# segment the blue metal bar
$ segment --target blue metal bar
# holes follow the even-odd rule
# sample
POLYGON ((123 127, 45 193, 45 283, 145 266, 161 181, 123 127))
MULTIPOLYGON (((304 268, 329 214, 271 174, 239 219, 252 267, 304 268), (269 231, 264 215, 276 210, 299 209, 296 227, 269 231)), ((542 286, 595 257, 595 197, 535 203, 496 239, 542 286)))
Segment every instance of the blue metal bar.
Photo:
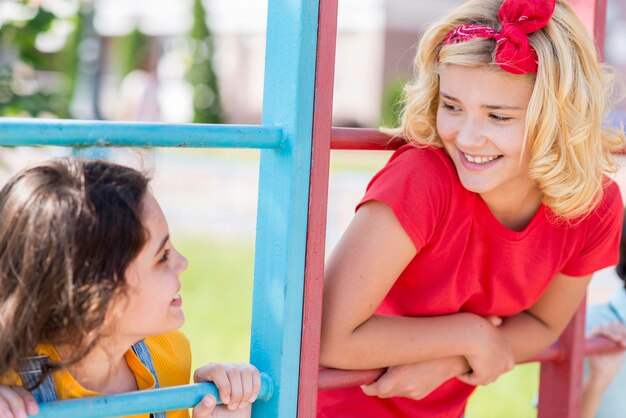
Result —
MULTIPOLYGON (((132 392, 113 395, 99 396, 45 403, 39 404, 40 412, 33 418, 63 418, 70 417, 93 418, 101 418, 152 413, 161 411, 192 408, 207 394, 212 394, 220 402, 217 389, 213 383, 204 382, 190 385, 170 387, 132 392)), ((264 401, 271 399, 273 392, 273 385, 272 380, 267 374, 261 373, 261 389, 257 399, 264 401)))
POLYGON ((283 128, 285 142, 281 148, 261 151, 257 224, 252 332, 250 353, 252 363, 271 374, 274 380, 276 393, 269 402, 256 405, 253 409, 253 417, 294 418, 297 413, 300 347, 301 343, 303 288, 310 175, 314 90, 317 44, 318 0, 269 0, 268 11, 263 113, 263 125, 283 128))
POLYGON ((277 127, 246 125, 186 124, 140 123, 50 119, 0 118, 0 146, 44 145, 65 146, 94 146, 98 147, 119 146, 160 147, 208 147, 273 149, 281 147, 283 140, 283 134, 281 129, 277 127))

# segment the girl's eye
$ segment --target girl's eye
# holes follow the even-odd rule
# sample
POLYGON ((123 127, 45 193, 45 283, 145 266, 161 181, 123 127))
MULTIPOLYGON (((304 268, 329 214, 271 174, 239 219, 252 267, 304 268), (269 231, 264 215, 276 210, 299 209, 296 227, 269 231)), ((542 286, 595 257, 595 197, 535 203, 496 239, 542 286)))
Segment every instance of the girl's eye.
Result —
POLYGON ((444 102, 441 106, 442 108, 449 111, 454 112, 459 110, 456 106, 444 102))
POLYGON ((164 263, 168 261, 169 257, 169 251, 170 250, 166 249, 163 254, 163 256, 159 259, 158 263, 164 263))
POLYGON ((500 122, 504 122, 514 119, 511 117, 503 116, 495 114, 490 114, 489 117, 496 121, 500 122))

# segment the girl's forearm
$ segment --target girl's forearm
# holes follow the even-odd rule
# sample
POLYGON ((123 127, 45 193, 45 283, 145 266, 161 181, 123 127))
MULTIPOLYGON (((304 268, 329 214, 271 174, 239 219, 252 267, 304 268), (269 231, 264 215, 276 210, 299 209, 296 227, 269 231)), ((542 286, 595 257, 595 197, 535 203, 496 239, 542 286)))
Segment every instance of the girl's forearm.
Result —
POLYGON ((347 369, 363 369, 385 367, 447 357, 462 356, 479 348, 490 324, 484 319, 468 312, 450 315, 433 317, 404 317, 381 315, 374 315, 353 331, 343 333, 332 330, 332 325, 323 330, 320 359, 322 366, 347 369))
POLYGON ((561 330, 554 330, 549 327, 540 320, 527 312, 523 312, 512 317, 505 319, 499 328, 502 332, 513 348, 515 359, 517 363, 527 360, 539 354, 555 342, 560 334, 561 330))

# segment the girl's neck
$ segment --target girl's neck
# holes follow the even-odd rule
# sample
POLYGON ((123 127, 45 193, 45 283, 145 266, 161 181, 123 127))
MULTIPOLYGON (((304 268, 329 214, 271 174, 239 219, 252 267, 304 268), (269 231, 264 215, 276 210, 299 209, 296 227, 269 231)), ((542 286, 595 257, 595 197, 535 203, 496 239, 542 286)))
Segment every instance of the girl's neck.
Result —
MULTIPOLYGON (((126 392, 130 391, 137 390, 137 384, 133 373, 126 362, 125 353, 131 348, 130 344, 117 343, 106 338, 102 338, 89 354, 76 363, 68 367, 67 370, 80 385, 89 390, 106 394, 126 392)), ((57 350, 62 359, 69 357, 72 349, 71 346, 57 346, 57 350)))
POLYGON ((541 205, 543 195, 539 188, 533 186, 524 190, 517 190, 511 193, 503 194, 502 193, 496 194, 481 194, 481 197, 488 207, 491 212, 498 221, 506 227, 514 231, 521 231, 525 229, 536 214, 541 205))

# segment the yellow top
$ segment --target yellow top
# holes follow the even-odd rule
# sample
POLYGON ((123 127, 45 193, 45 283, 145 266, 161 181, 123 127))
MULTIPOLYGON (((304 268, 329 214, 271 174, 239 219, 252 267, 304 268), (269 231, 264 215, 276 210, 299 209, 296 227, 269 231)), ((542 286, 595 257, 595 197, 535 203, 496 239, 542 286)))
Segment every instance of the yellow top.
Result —
MULTIPOLYGON (((191 354, 189 342, 179 330, 145 338, 145 342, 151 354, 155 370, 158 376, 160 387, 167 387, 188 384, 190 380, 191 366, 191 354)), ((56 390, 60 400, 101 395, 103 394, 90 390, 81 386, 67 370, 59 370, 53 374, 56 390)), ((155 388, 155 379, 131 349, 125 353, 125 358, 129 367, 134 374, 139 390, 155 388)), ((47 355, 53 362, 60 361, 59 355, 54 347, 49 344, 42 344, 37 347, 37 355, 47 355)), ((21 379, 15 372, 0 379, 1 384, 13 384, 22 385, 21 379)), ((167 418, 189 418, 189 413, 187 409, 166 412, 167 418)), ((149 414, 140 414, 131 418, 149 418, 149 414)))

